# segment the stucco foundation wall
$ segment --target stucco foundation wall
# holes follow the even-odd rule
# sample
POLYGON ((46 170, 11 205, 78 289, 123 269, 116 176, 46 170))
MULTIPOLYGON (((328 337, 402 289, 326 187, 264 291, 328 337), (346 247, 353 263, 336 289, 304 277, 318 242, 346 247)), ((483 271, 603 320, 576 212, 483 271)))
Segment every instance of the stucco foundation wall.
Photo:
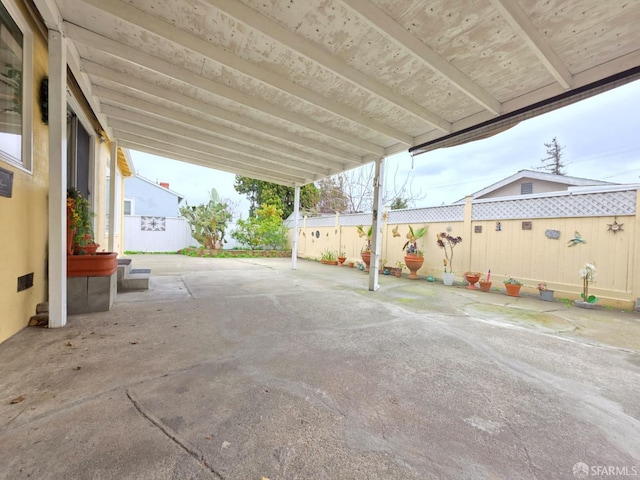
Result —
MULTIPOLYGON (((409 224, 414 228, 427 227, 427 235, 418 241, 418 246, 424 253, 425 262, 418 274, 442 278, 444 251, 436 245, 436 235, 443 231, 464 239, 454 250, 453 272, 461 282, 466 271, 476 271, 486 274, 490 268, 494 287, 504 288, 502 281, 510 276, 524 282, 523 292, 537 294, 538 282, 546 282, 558 298, 578 299, 582 289, 582 282, 578 272, 586 262, 597 265, 597 281, 590 286, 590 292, 600 298, 599 304, 634 309, 640 293, 640 222, 637 212, 638 190, 589 195, 553 194, 527 200, 468 201, 456 211, 442 208, 393 211, 385 214, 381 234, 381 261, 391 267, 404 260, 403 248, 409 224), (616 234, 608 228, 615 222, 624 226, 616 234), (547 235, 547 230, 561 232, 556 240, 547 235), (568 245, 577 235, 586 242, 568 245)), ((366 239, 358 238, 356 225, 371 225, 371 214, 301 218, 298 231, 298 257, 318 260, 326 249, 345 252, 349 261, 358 261, 366 239)))
MULTIPOLYGON (((31 316, 35 314, 37 304, 46 300, 47 294, 47 279, 46 274, 47 256, 48 208, 48 127, 42 123, 37 100, 40 81, 47 73, 48 63, 46 42, 38 33, 37 29, 32 25, 34 34, 33 129, 33 153, 32 172, 27 172, 8 163, 0 160, 0 166, 13 172, 13 190, 11 198, 0 197, 0 311, 0 343, 27 325, 31 316), (34 272, 33 287, 17 293, 17 277, 34 272)), ((27 13, 23 12, 25 17, 29 18, 27 13)))

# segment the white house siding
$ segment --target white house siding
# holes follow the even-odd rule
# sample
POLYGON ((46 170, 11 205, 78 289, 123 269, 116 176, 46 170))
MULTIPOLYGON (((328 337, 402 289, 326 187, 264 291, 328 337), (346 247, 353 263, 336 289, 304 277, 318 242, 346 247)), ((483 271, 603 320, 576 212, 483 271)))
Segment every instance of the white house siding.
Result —
POLYGON ((132 213, 136 215, 160 215, 168 217, 177 217, 179 214, 179 198, 177 194, 151 182, 138 177, 126 178, 125 185, 125 199, 134 199, 134 210, 132 213))
MULTIPOLYGON (((160 252, 173 252, 191 246, 199 245, 197 241, 192 238, 190 228, 186 220, 181 217, 157 217, 134 215, 125 217, 125 251, 160 252)), ((223 248, 229 249, 234 247, 238 244, 232 239, 230 234, 235 228, 235 224, 230 224, 225 237, 227 241, 223 248)))

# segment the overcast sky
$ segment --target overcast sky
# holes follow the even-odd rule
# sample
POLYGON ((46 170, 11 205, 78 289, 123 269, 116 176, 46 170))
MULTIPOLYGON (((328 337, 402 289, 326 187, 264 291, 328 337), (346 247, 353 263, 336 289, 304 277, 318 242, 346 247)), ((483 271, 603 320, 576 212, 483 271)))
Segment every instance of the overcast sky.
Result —
MULTIPOLYGON (((437 150, 411 158, 407 152, 387 158, 387 172, 394 172, 398 166, 397 178, 402 179, 410 172, 413 176, 413 191, 422 191, 423 197, 415 206, 431 206, 451 203, 513 174, 522 169, 533 169, 541 165, 540 159, 546 156, 545 143, 549 143, 554 136, 562 146, 567 175, 623 183, 640 183, 640 80, 572 105, 526 121, 496 136, 456 147, 437 150)), ((223 197, 239 202, 240 213, 246 218, 249 204, 245 197, 236 193, 233 187, 235 175, 134 151, 130 151, 136 172, 153 181, 170 182, 170 188, 184 196, 191 206, 208 201, 208 190, 215 188, 223 197)))

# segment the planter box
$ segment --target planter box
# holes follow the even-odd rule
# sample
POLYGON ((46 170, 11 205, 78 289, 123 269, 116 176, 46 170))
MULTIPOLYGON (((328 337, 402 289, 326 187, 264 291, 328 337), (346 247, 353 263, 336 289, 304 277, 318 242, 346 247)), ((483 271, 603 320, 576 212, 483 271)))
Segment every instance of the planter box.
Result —
POLYGON ((107 276, 76 276, 67 278, 67 310, 68 314, 77 314, 94 312, 109 311, 114 303, 117 293, 117 272, 107 276))
POLYGON ((540 298, 544 301, 554 301, 554 290, 539 290, 540 298))
POLYGON ((67 256, 67 277, 88 277, 109 276, 115 273, 118 267, 117 252, 101 252, 94 255, 71 255, 67 256))

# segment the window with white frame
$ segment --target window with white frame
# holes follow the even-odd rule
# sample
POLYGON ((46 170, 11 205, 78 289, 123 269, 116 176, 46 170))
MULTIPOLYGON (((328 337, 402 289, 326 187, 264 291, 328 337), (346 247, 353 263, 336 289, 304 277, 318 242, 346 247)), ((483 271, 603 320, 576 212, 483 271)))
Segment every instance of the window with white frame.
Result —
POLYGON ((124 215, 126 216, 131 215, 135 215, 135 199, 131 198, 125 198, 124 201, 124 215))
POLYGON ((33 95, 32 85, 33 71, 32 67, 33 37, 28 25, 13 0, 4 0, 0 4, 0 159, 31 172, 32 162, 32 115, 33 95))

